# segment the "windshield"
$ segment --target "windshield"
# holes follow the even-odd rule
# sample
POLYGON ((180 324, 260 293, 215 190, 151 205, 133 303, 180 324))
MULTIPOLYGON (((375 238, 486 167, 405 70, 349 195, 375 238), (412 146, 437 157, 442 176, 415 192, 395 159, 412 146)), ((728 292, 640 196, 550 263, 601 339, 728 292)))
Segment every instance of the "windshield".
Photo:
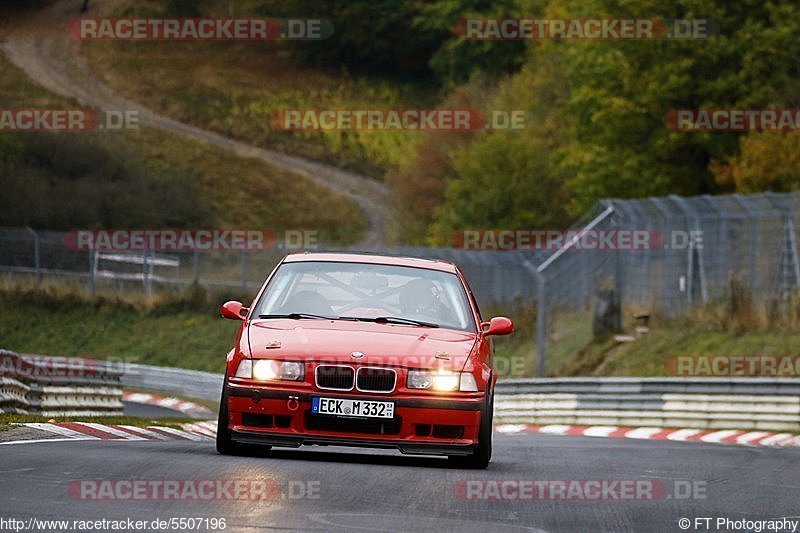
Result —
POLYGON ((320 318, 318 317, 367 320, 389 323, 438 327, 475 332, 475 324, 463 285, 455 274, 436 270, 400 266, 342 262, 300 262, 281 264, 257 305, 253 315, 263 317, 320 318))

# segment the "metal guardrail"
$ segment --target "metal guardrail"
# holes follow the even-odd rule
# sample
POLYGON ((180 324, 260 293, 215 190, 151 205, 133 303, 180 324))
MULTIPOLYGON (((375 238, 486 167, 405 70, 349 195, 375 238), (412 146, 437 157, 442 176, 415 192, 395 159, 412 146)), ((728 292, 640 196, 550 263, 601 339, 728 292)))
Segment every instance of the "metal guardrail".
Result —
POLYGON ((800 432, 800 380, 787 378, 550 378, 546 379, 511 379, 497 384, 495 406, 495 418, 498 423, 543 425, 640 426, 708 429, 739 429, 770 430, 800 432))
POLYGON ((114 365, 82 358, 48 357, 18 354, 7 350, 0 350, 0 412, 7 412, 48 416, 97 416, 122 414, 122 389, 120 385, 122 371, 114 365))
POLYGON ((125 371, 121 379, 122 386, 128 388, 136 388, 169 393, 185 397, 209 400, 219 400, 223 383, 223 375, 200 371, 138 364, 125 364, 125 371))
MULTIPOLYGON (((587 378, 506 379, 497 383, 495 405, 495 421, 502 424, 640 426, 711 429, 744 429, 800 432, 800 378, 587 378)), ((125 364, 123 372, 112 364, 91 361, 87 375, 65 376, 59 371, 81 360, 65 359, 64 363, 34 380, 8 374, 9 360, 18 365, 24 357, 0 349, 0 412, 74 413, 78 414, 99 413, 107 414, 114 409, 121 409, 121 387, 153 390, 191 398, 214 400, 219 398, 223 380, 223 374, 138 364, 125 364)))

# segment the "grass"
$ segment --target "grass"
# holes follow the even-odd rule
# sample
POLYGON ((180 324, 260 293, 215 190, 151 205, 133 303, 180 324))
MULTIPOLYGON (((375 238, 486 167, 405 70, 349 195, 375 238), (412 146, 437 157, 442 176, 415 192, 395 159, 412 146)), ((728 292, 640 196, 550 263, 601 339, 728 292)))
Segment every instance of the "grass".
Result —
POLYGON ((99 298, 94 302, 76 294, 63 294, 51 289, 44 291, 3 290, 0 294, 0 336, 2 347, 18 352, 51 355, 122 359, 127 362, 194 369, 220 373, 224 371, 225 356, 231 345, 238 323, 219 318, 217 314, 218 305, 205 298, 201 301, 184 297, 173 297, 151 301, 130 302, 111 298, 99 298))
POLYGON ((676 321, 655 328, 635 342, 618 344, 607 338, 594 343, 581 353, 578 358, 562 368, 562 372, 567 375, 619 376, 668 376, 666 362, 670 357, 678 355, 691 356, 768 355, 800 355, 800 331, 766 331, 735 333, 689 324, 683 321, 676 321))
POLYGON ((367 225, 361 210, 343 196, 282 169, 267 164, 255 159, 238 157, 221 148, 192 140, 160 130, 146 128, 129 139, 150 171, 164 175, 173 172, 194 175, 202 198, 206 199, 216 219, 215 223, 222 227, 246 228, 317 229, 324 241, 353 243, 367 225))
MULTIPOLYGON (((180 180, 188 198, 199 197, 201 205, 195 205, 198 221, 186 221, 223 227, 287 229, 314 229, 320 231, 320 240, 342 243, 354 242, 367 226, 360 210, 346 197, 257 159, 236 156, 221 148, 160 130, 144 127, 140 129, 107 133, 73 133, 57 136, 62 142, 89 143, 107 151, 114 157, 125 157, 125 165, 140 168, 155 189, 160 181, 180 180), (200 216, 208 210, 208 216, 200 216)), ((0 55, 0 104, 8 108, 77 108, 76 103, 40 88, 4 57, 0 55)), ((49 184, 59 183, 64 204, 76 204, 79 209, 81 201, 89 201, 80 191, 80 183, 69 184, 68 178, 55 171, 43 171, 38 167, 31 167, 31 175, 37 175, 38 185, 31 190, 38 191, 49 184)), ((17 143, 37 143, 43 134, 26 133, 10 136, 6 141, 17 143)), ((133 195, 151 195, 154 205, 160 205, 158 195, 147 188, 129 193, 133 195)), ((113 204, 128 201, 121 193, 104 200, 113 212, 113 204)), ((69 214, 74 206, 55 203, 53 209, 64 209, 64 219, 75 221, 69 214)), ((119 227, 136 226, 136 219, 117 223, 119 227)), ((25 225, 33 222, 20 219, 17 225, 25 225)), ((0 163, 3 159, 4 149, 0 142, 0 163)), ((31 209, 36 209, 36 202, 32 201, 31 209)), ((11 146, 4 150, 20 150, 11 146)), ((34 163, 23 161, 27 166, 34 163)))
MULTIPOLYGON (((589 327, 580 327, 574 337, 566 336, 560 343, 550 339, 547 349, 547 376, 614 376, 647 377, 668 376, 666 365, 669 358, 678 355, 701 356, 754 355, 800 355, 800 331, 754 331, 737 333, 682 321, 677 321, 657 325, 647 334, 632 342, 618 343, 610 336, 592 339, 589 327)), ((512 338, 495 341, 497 366, 501 377, 521 377, 535 375, 535 336, 525 336, 518 340, 512 338)))
MULTIPOLYGON (((120 93, 170 117, 251 143, 317 159, 377 176, 406 157, 418 135, 414 132, 314 131, 284 133, 269 126, 272 113, 279 109, 365 109, 416 108, 434 105, 436 94, 411 83, 376 79, 304 67, 291 60, 286 47, 293 44, 273 41, 268 43, 203 42, 83 42, 82 52, 89 61, 93 74, 120 93)), ((154 3, 140 2, 134 7, 123 8, 117 15, 128 16, 151 14, 159 9, 154 3)), ((226 6, 208 0, 200 3, 201 13, 211 16, 228 16, 226 6)), ((257 2, 237 2, 237 16, 256 16, 257 2)))
MULTIPOLYGON (((515 331, 511 336, 494 338, 496 360, 495 367, 500 377, 522 377, 535 375, 536 325, 536 308, 516 305, 511 310, 493 309, 486 316, 506 315, 510 317, 515 325, 515 331)), ((547 361, 549 370, 559 367, 569 361, 584 347, 592 342, 590 313, 585 312, 557 313, 551 320, 551 333, 547 347, 547 361)))

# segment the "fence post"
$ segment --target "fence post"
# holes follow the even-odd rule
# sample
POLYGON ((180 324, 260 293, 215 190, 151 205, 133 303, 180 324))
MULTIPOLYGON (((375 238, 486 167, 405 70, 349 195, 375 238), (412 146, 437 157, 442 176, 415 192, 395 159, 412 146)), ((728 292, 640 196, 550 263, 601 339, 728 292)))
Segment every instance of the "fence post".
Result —
POLYGON ((199 252, 196 248, 193 253, 193 282, 195 286, 199 285, 200 279, 200 266, 199 262, 200 260, 200 256, 199 252))
POLYGON ((535 376, 541 378, 546 376, 546 353, 548 310, 545 278, 543 274, 537 272, 537 314, 536 337, 536 367, 535 376))
POLYGON ((546 351, 547 329, 547 310, 545 278, 543 273, 527 259, 522 263, 526 269, 532 273, 537 287, 536 306, 536 330, 535 367, 535 373, 536 377, 544 377, 546 370, 546 351))
POLYGON ((35 230, 30 227, 26 227, 26 230, 33 236, 34 242, 34 252, 35 270, 35 274, 36 282, 37 286, 41 284, 42 278, 41 266, 40 261, 40 240, 38 235, 35 230))

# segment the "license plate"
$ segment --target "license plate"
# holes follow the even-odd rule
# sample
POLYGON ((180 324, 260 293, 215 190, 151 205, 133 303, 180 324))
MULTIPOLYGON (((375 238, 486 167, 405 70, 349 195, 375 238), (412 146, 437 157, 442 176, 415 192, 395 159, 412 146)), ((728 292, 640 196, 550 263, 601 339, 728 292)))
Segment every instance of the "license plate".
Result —
POLYGON ((316 397, 312 397, 312 414, 329 415, 333 415, 345 417, 372 418, 384 418, 391 419, 394 415, 394 403, 392 402, 365 400, 343 399, 316 397))

